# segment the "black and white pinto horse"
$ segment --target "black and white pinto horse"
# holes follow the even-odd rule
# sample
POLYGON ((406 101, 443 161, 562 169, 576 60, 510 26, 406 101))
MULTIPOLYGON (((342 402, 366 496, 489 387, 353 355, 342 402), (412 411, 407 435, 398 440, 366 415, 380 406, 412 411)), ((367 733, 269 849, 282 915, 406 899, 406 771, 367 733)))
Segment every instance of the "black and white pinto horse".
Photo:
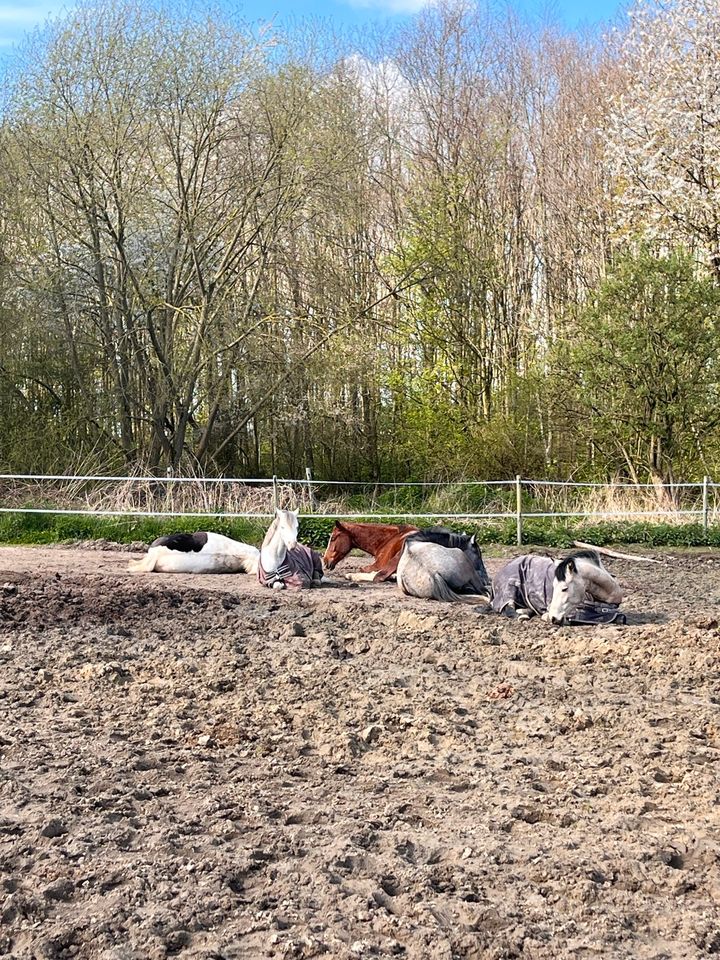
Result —
POLYGON ((142 559, 129 561, 128 569, 133 572, 196 573, 257 573, 261 552, 255 547, 213 532, 200 531, 193 533, 176 533, 160 537, 153 541, 147 553, 142 559))
POLYGON ((397 570, 397 583, 405 594, 425 599, 469 603, 488 602, 492 594, 491 582, 474 536, 460 534, 441 528, 430 528, 410 535, 405 541, 397 570))
POLYGON ((560 561, 547 557, 532 555, 517 556, 499 570, 493 581, 493 611, 526 619, 538 615, 548 622, 559 624, 573 619, 577 622, 610 622, 618 616, 617 609, 623 598, 623 593, 617 582, 603 566, 599 554, 592 550, 580 550, 560 561))

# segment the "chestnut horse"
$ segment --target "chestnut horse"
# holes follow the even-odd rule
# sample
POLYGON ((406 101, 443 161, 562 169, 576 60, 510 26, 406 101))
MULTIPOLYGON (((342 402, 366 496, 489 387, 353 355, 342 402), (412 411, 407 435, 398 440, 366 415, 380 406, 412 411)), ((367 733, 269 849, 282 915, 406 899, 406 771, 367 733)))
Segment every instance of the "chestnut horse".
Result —
POLYGON ((402 550, 407 536, 419 529, 415 526, 404 524, 397 525, 391 524, 355 523, 336 521, 323 560, 326 569, 331 570, 355 547, 373 556, 375 562, 364 567, 359 572, 346 575, 349 579, 371 581, 385 581, 395 575, 402 550))

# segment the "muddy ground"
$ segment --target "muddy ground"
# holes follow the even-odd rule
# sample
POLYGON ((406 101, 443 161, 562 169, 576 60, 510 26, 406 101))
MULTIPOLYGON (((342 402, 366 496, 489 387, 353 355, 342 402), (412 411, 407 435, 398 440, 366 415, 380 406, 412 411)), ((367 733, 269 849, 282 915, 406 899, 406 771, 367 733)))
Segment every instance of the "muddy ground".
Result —
POLYGON ((325 957, 486 958, 694 958, 720 953, 720 561, 705 554, 652 565, 608 562, 627 591, 628 627, 561 628, 480 615, 476 609, 401 598, 393 585, 336 586, 301 594, 264 591, 247 576, 127 575, 127 553, 4 547, 0 562, 0 955, 15 958, 142 960, 172 956, 225 960, 325 957))

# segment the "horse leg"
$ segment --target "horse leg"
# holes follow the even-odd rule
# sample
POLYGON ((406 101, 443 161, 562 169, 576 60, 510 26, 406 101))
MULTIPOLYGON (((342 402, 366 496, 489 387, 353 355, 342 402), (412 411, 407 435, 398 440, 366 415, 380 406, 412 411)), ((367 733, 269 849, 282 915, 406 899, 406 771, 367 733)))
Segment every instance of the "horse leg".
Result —
POLYGON ((384 582, 396 575, 401 553, 397 553, 391 560, 378 570, 375 579, 379 582, 384 582))
POLYGON ((345 574, 346 579, 358 582, 372 582, 376 579, 377 571, 374 572, 361 571, 345 574))
POLYGON ((396 575, 397 568, 399 561, 399 554, 384 566, 378 568, 375 564, 364 570, 356 573, 346 574, 347 578, 359 582, 386 582, 392 577, 396 575))
POLYGON ((128 570, 133 573, 150 572, 154 572, 161 548, 155 547, 151 547, 145 556, 139 560, 130 560, 128 564, 128 570))

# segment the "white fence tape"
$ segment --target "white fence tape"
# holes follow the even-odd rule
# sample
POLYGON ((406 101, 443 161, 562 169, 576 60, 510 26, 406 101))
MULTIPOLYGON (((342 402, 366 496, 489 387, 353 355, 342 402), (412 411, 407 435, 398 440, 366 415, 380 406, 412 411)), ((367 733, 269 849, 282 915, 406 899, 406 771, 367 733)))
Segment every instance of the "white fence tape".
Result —
MULTIPOLYGON (((305 479, 272 477, 268 478, 145 476, 0 474, 0 482, 73 483, 163 484, 174 485, 183 484, 268 487, 273 492, 273 502, 277 503, 278 489, 283 486, 297 486, 309 492, 310 506, 307 515, 343 519, 370 519, 374 517, 397 520, 515 520, 518 544, 522 543, 522 525, 525 520, 555 518, 701 517, 703 525, 707 529, 710 514, 709 491, 720 487, 707 476, 700 482, 683 482, 661 486, 653 484, 594 483, 586 482, 539 480, 517 477, 513 480, 479 480, 422 482, 313 480, 308 470, 305 479), (440 512, 395 511, 389 508, 352 512, 319 510, 314 491, 324 487, 361 487, 371 490, 411 488, 515 487, 516 509, 503 512, 450 511, 440 512), (533 493, 543 487, 612 489, 632 492, 666 489, 671 496, 680 490, 696 489, 702 497, 702 508, 694 507, 687 509, 671 506, 648 510, 568 510, 543 512, 523 510, 522 495, 524 490, 533 493)), ((0 513, 47 514, 125 517, 193 517, 213 519, 269 519, 274 515, 266 510, 236 512, 228 511, 125 510, 42 507, 23 507, 0 505, 0 513)))

